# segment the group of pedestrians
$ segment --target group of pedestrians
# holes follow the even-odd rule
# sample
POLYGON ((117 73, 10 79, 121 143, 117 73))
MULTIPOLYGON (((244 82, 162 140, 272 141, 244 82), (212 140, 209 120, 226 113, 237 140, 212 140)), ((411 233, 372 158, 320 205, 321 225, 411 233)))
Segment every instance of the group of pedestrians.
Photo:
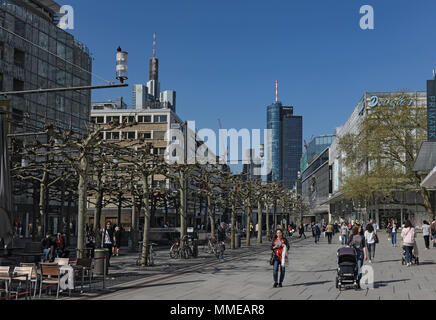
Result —
POLYGON ((41 247, 43 254, 43 262, 53 262, 55 258, 64 258, 69 256, 69 252, 67 249, 65 238, 60 232, 55 235, 50 234, 52 233, 47 233, 45 237, 41 240, 41 247))

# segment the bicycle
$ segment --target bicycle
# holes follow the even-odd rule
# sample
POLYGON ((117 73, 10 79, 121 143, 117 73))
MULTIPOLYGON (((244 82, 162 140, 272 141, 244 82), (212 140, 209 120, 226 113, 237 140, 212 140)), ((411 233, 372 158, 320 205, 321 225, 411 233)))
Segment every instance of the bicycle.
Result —
POLYGON ((216 255, 216 240, 212 237, 208 239, 208 241, 207 245, 204 246, 204 252, 207 253, 216 255))
MULTIPOLYGON (((148 245, 147 254, 147 261, 146 265, 149 266, 154 266, 154 258, 156 255, 156 254, 153 249, 153 246, 157 246, 157 244, 153 243, 152 243, 148 245)), ((138 246, 138 250, 139 254, 137 259, 136 260, 136 264, 137 266, 141 266, 142 264, 142 253, 143 243, 141 242, 139 242, 138 246)))
POLYGON ((177 241, 171 246, 170 251, 170 258, 172 259, 176 259, 180 258, 181 254, 181 252, 180 241, 177 241))

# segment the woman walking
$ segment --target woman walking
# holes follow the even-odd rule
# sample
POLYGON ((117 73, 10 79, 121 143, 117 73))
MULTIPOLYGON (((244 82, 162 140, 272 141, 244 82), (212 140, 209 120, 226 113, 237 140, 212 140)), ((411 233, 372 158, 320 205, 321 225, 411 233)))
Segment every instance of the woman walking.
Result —
POLYGON ((118 257, 119 256, 119 252, 121 245, 121 230, 119 226, 117 226, 115 227, 114 238, 114 242, 113 255, 118 257))
POLYGON ((302 222, 301 225, 299 227, 299 237, 300 239, 303 235, 306 240, 305 232, 305 228, 302 222))
POLYGON ((374 262, 376 245, 376 232, 372 224, 371 223, 367 225, 366 230, 364 234, 365 240, 366 240, 368 255, 369 262, 372 263, 374 262))
POLYGON ((391 227, 391 232, 392 246, 395 247, 397 246, 397 230, 398 226, 395 220, 392 220, 391 227))
POLYGON ((426 249, 429 250, 430 248, 430 229, 431 229, 430 225, 428 221, 424 220, 423 223, 422 228, 425 245, 426 249))
POLYGON ((272 249, 274 254, 273 275, 274 284, 274 288, 281 287, 284 280, 285 274, 285 261, 287 253, 289 246, 287 239, 283 237, 283 233, 281 229, 276 229, 276 239, 272 243, 272 249), (278 283, 278 271, 280 267, 280 280, 278 283))
POLYGON ((415 243, 415 229, 412 225, 410 221, 411 220, 407 220, 401 233, 401 235, 403 240, 403 244, 406 255, 406 261, 408 268, 412 263, 411 264, 412 259, 412 253, 415 243))
POLYGON ((348 244, 348 246, 354 248, 356 251, 357 256, 358 274, 358 286, 360 289, 361 271, 361 270, 365 260, 367 260, 367 250, 365 244, 365 239, 363 235, 362 234, 362 228, 358 226, 355 226, 352 230, 348 244))
POLYGON ((332 243, 333 231, 333 227, 332 223, 329 223, 326 227, 326 234, 328 239, 328 243, 330 244, 332 243))
POLYGON ((341 244, 344 245, 347 243, 348 229, 348 228, 345 222, 343 222, 340 230, 341 234, 341 244))

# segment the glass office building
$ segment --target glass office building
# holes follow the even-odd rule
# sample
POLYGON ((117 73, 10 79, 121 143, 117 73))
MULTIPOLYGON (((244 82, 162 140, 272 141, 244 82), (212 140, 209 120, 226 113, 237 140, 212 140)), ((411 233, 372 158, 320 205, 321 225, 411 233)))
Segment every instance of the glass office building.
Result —
POLYGON ((279 101, 267 107, 267 128, 272 130, 272 172, 268 177, 268 181, 279 181, 284 187, 293 188, 298 175, 300 164, 300 160, 302 153, 302 116, 294 116, 293 107, 287 106, 283 106, 279 101))
MULTIPOLYGON (((55 20, 60 9, 60 5, 51 0, 38 0, 26 1, 0 0, 0 55, 0 91, 20 91, 24 90, 91 85, 91 75, 92 61, 88 49, 83 45, 75 40, 71 34, 57 27, 55 20)), ((22 130, 28 130, 42 128, 46 119, 52 122, 67 126, 71 123, 77 131, 84 130, 89 120, 90 108, 90 91, 77 91, 20 95, 22 96, 11 96, 11 110, 13 118, 12 131, 21 131, 17 127, 20 122, 25 123, 27 127, 22 130)))
MULTIPOLYGON (((60 5, 53 0, 0 0, 0 91, 5 92, 52 88, 60 88, 82 86, 90 86, 92 81, 91 77, 92 61, 89 51, 84 45, 76 41, 72 35, 57 26, 56 20, 60 11, 60 5)), ((84 132, 89 125, 91 98, 90 90, 12 95, 5 98, 9 100, 10 118, 9 117, 10 132, 14 134, 41 132, 46 122, 66 127, 71 126, 77 132, 84 132)), ((32 202, 32 198, 23 193, 13 195, 13 210, 17 221, 23 225, 23 235, 28 236, 30 232, 31 218, 37 216, 37 209, 32 202)), ((49 202, 47 211, 49 231, 56 232, 60 219, 60 210, 57 202, 49 202)), ((23 143, 24 136, 15 137, 15 142, 18 146, 23 143)), ((19 153, 15 153, 11 160, 16 163, 21 161, 19 153)), ((42 135, 37 138, 43 140, 46 136, 42 135)), ((28 139, 35 139, 32 135, 28 139)))
POLYGON ((300 169, 302 173, 306 170, 310 163, 327 148, 330 146, 336 137, 335 135, 322 135, 324 136, 319 136, 314 138, 307 146, 307 150, 306 151, 301 158, 301 160, 300 169))

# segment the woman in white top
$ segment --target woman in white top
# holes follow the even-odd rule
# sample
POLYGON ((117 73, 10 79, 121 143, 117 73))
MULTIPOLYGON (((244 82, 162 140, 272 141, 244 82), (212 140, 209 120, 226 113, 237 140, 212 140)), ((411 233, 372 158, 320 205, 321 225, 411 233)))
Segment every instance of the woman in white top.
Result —
POLYGON ((431 249, 430 248, 430 225, 428 221, 424 220, 423 223, 422 228, 425 245, 427 250, 431 249))
POLYGON ((376 232, 374 229, 373 225, 371 223, 367 225, 366 230, 364 234, 365 239, 367 244, 368 258, 370 263, 372 263, 374 261, 375 255, 375 251, 376 245, 375 236, 376 232))

